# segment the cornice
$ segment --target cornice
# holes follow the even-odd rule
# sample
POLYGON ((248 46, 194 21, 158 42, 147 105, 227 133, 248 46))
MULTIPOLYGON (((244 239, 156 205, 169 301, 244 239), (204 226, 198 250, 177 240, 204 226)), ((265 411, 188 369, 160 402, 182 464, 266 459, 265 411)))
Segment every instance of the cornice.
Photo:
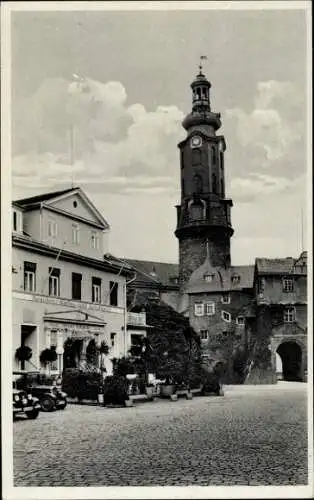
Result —
MULTIPOLYGON (((104 271, 110 272, 114 274, 118 274, 129 277, 134 275, 134 271, 130 268, 129 270, 124 267, 120 266, 104 261, 95 259, 71 252, 67 250, 62 250, 58 259, 69 262, 72 262, 104 271)), ((33 240, 27 240, 16 235, 12 235, 12 247, 20 248, 41 255, 48 256, 56 258, 60 252, 60 248, 55 248, 33 240)))

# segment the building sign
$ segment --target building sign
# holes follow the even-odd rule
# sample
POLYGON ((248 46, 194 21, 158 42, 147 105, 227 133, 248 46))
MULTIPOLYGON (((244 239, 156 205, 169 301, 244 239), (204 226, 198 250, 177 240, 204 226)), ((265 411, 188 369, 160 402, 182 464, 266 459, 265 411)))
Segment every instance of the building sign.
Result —
POLYGON ((70 325, 63 323, 54 322, 48 323, 50 322, 45 322, 45 330, 49 333, 57 331, 59 335, 61 333, 66 334, 72 337, 76 337, 77 336, 81 337, 82 335, 87 333, 91 335, 100 335, 104 333, 104 327, 97 327, 88 325, 80 324, 70 325))
POLYGON ((61 298, 30 294, 15 292, 13 292, 13 298, 21 300, 25 300, 32 301, 37 303, 41 303, 62 306, 70 307, 77 310, 85 312, 90 311, 99 311, 105 313, 110 313, 123 314, 124 310, 123 308, 107 306, 106 305, 98 304, 83 302, 79 302, 61 298))

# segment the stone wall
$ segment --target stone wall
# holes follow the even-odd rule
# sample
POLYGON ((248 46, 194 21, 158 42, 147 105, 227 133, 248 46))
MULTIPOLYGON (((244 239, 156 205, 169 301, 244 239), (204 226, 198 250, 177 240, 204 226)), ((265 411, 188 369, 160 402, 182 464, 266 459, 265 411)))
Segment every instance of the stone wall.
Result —
POLYGON ((189 310, 190 324, 199 335, 202 330, 208 330, 209 334, 208 340, 201 340, 201 351, 203 358, 203 362, 209 369, 218 363, 224 364, 226 371, 223 378, 224 383, 237 383, 243 381, 243 377, 238 369, 240 364, 239 357, 243 358, 243 367, 249 354, 248 343, 249 334, 246 325, 237 324, 237 317, 244 316, 246 307, 251 305, 254 301, 253 293, 240 290, 230 293, 230 303, 226 304, 222 303, 222 293, 194 294, 190 296, 189 310), (215 303, 215 311, 214 315, 195 316, 194 302, 215 303), (231 321, 227 322, 222 319, 222 311, 228 312, 231 316, 231 321), (235 369, 235 363, 239 364, 235 369))

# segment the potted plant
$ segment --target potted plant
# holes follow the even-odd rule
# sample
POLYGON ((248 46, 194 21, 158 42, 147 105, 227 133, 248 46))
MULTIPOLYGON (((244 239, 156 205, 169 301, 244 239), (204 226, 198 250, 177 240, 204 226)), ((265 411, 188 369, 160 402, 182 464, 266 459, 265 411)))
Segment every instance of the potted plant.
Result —
POLYGON ((140 384, 143 392, 145 392, 148 398, 152 398, 154 393, 154 388, 153 384, 149 383, 149 379, 148 375, 149 371, 149 365, 153 358, 153 350, 150 341, 147 337, 142 336, 139 339, 137 344, 131 346, 129 350, 136 371, 139 375, 140 380, 140 384))
POLYGON ((32 355, 32 349, 28 346, 23 345, 16 349, 15 355, 19 362, 20 360, 21 364, 21 369, 25 369, 24 368, 25 361, 29 361, 31 359, 32 355))
POLYGON ((55 348, 51 347, 52 348, 47 348, 42 351, 40 355, 40 362, 46 366, 46 369, 50 367, 51 367, 51 363, 55 362, 57 359, 57 354, 55 348))
POLYGON ((107 356, 109 353, 110 349, 108 345, 105 341, 102 341, 98 347, 97 348, 99 357, 99 361, 100 371, 105 371, 103 360, 103 356, 107 356))

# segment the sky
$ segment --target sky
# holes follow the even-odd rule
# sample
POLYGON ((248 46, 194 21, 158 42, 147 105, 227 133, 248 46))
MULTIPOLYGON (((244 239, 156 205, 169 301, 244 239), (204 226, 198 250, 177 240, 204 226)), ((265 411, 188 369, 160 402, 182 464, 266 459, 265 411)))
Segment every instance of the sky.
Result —
POLYGON ((70 187, 73 181, 82 188, 110 224, 110 252, 121 257, 172 262, 178 261, 178 243, 174 235, 176 220, 175 206, 180 200, 180 172, 178 143, 187 135, 180 122, 190 112, 192 99, 190 84, 197 72, 200 54, 208 56, 203 70, 211 83, 211 102, 213 111, 221 113, 222 127, 219 132, 225 136, 227 147, 225 162, 227 196, 233 198, 232 221, 235 232, 230 243, 233 265, 253 264, 255 257, 274 257, 297 256, 301 250, 301 211, 306 209, 307 160, 306 131, 307 102, 306 29, 305 10, 261 10, 121 11, 79 11, 13 12, 11 25, 12 137, 12 194, 15 199, 70 187), (76 83, 73 74, 85 79, 83 83, 76 83), (71 153, 71 128, 73 132, 72 158, 71 153))

